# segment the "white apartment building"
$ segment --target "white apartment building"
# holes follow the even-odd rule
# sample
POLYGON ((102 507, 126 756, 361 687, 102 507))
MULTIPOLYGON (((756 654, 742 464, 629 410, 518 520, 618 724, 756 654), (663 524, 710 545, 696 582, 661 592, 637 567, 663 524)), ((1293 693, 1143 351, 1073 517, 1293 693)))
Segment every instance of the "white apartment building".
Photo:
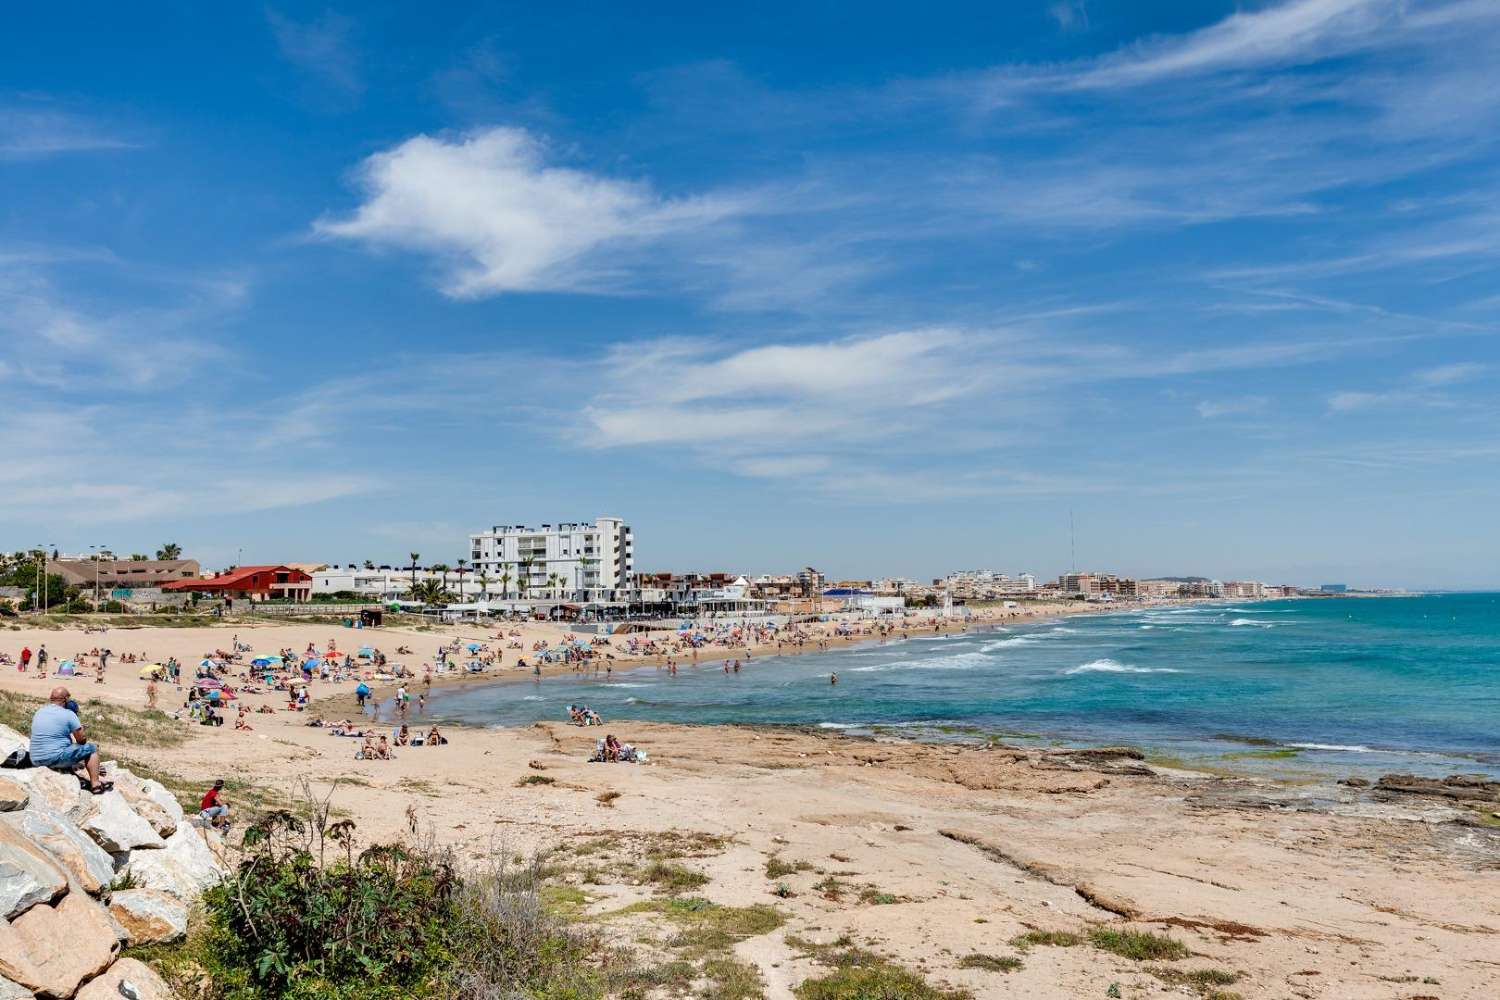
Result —
POLYGON ((595 601, 625 599, 634 570, 633 531, 621 518, 601 517, 591 523, 542 524, 540 528, 500 525, 470 536, 470 555, 473 574, 483 572, 493 581, 506 581, 498 585, 510 595, 523 597, 559 593, 575 600, 595 601))

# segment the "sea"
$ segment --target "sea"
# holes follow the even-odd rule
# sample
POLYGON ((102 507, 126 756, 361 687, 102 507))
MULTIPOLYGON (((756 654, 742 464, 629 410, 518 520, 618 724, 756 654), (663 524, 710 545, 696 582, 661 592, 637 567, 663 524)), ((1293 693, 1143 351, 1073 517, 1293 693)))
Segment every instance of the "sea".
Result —
POLYGON ((1166 606, 1075 616, 1027 625, 972 628, 964 633, 923 634, 794 655, 753 657, 736 673, 724 674, 722 653, 683 663, 676 677, 655 666, 616 669, 610 680, 590 673, 435 690, 427 708, 433 718, 479 725, 512 726, 565 718, 568 703, 588 704, 606 720, 607 730, 629 741, 631 720, 702 724, 751 724, 808 727, 879 739, 1089 746, 1134 745, 1161 763, 1312 779, 1399 771, 1427 775, 1461 772, 1500 775, 1500 593, 1459 593, 1369 598, 1327 598, 1166 606))

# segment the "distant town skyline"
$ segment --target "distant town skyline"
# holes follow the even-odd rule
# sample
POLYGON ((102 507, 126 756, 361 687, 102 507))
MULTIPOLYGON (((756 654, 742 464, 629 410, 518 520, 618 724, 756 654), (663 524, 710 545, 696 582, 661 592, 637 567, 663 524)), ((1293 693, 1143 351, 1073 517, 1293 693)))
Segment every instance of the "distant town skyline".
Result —
POLYGON ((376 10, 290 3, 226 8, 17 7, 0 50, 0 547, 152 552, 169 539, 206 566, 318 559, 455 561, 485 525, 619 514, 636 528, 638 568, 784 572, 811 563, 838 577, 934 577, 967 565, 1052 576, 1070 567, 1069 511, 1076 517, 1076 566, 1142 577, 1199 573, 1273 582, 1451 589, 1500 588, 1500 218, 1500 89, 1493 85, 1500 5, 1453 0, 1277 0, 1154 4, 1034 2, 717 7, 659 15, 614 5, 388 4, 376 10))

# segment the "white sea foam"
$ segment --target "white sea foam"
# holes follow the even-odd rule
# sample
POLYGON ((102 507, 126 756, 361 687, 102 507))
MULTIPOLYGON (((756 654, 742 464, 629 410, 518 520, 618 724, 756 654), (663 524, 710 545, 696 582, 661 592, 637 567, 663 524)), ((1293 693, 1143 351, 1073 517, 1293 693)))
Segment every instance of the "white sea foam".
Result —
POLYGON ((980 647, 980 653, 991 652, 1010 647, 1034 644, 1035 640, 1028 637, 1021 636, 989 642, 980 647))
POLYGON ((1141 667, 1124 664, 1108 658, 1102 658, 1069 669, 1063 672, 1068 675, 1097 672, 1102 673, 1143 674, 1162 673, 1179 673, 1183 671, 1173 668, 1141 667))
POLYGON ((850 672, 881 672, 905 668, 909 669, 962 670, 987 664, 992 661, 980 651, 967 652, 932 658, 899 660, 888 663, 850 668, 850 672))
POLYGON ((1257 621, 1251 619, 1239 618, 1231 620, 1228 624, 1231 626, 1251 626, 1265 628, 1271 628, 1275 627, 1273 623, 1257 621))
POLYGON ((821 722, 817 724, 817 728, 824 729, 843 730, 857 728, 857 724, 851 724, 828 722, 821 722))
POLYGON ((1364 753, 1377 752, 1368 747, 1359 745, 1342 745, 1311 743, 1291 743, 1287 745, 1293 748, 1310 750, 1364 753))

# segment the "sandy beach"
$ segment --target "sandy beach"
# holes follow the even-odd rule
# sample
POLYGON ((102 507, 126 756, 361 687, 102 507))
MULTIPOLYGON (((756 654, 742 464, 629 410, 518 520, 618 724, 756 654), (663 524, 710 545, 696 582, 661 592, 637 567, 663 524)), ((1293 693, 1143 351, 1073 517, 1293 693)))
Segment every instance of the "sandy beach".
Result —
MULTIPOLYGON (((705 880, 693 893, 727 906, 772 905, 786 918, 781 927, 735 943, 735 957, 759 970, 767 997, 784 997, 819 970, 818 946, 848 940, 945 986, 980 998, 1106 996, 1209 995, 1207 971, 1234 979, 1218 996, 1476 1000, 1500 995, 1500 829, 1440 799, 1336 785, 1311 787, 1152 768, 1129 752, 940 747, 762 729, 629 724, 602 730, 547 723, 516 730, 453 729, 447 746, 400 749, 394 761, 355 760, 356 742, 307 725, 311 713, 288 712, 281 694, 248 695, 245 704, 279 709, 250 715, 251 731, 188 725, 181 746, 104 748, 194 783, 226 774, 290 796, 304 779, 354 821, 365 843, 406 836, 411 822, 477 860, 501 844, 507 852, 546 851, 579 916, 621 921, 620 938, 653 949, 650 915, 627 911, 660 890, 627 863, 666 839, 693 846, 667 855, 705 880), (1171 961, 1137 961, 1088 941, 1097 930, 1144 930, 1179 941, 1191 954, 1171 961), (648 751, 649 764, 586 764, 596 737, 608 731, 648 751), (1016 959, 1009 971, 972 957, 1016 959)), ((103 685, 86 676, 64 681, 78 697, 143 707, 146 683, 120 655, 175 656, 189 668, 237 635, 256 650, 411 645, 415 670, 445 641, 493 641, 494 628, 348 630, 324 625, 240 625, 218 627, 0 631, 0 653, 46 644, 53 662, 105 645, 116 655, 103 685)), ((315 708, 330 719, 353 714, 352 686, 314 684, 315 708)), ((54 685, 11 667, 0 668, 0 689, 38 696, 54 685)), ((521 626, 523 647, 562 639, 559 626, 521 626)), ((183 695, 162 683, 159 705, 171 711, 183 695)), ((506 651, 497 672, 517 675, 514 651, 506 651)))

